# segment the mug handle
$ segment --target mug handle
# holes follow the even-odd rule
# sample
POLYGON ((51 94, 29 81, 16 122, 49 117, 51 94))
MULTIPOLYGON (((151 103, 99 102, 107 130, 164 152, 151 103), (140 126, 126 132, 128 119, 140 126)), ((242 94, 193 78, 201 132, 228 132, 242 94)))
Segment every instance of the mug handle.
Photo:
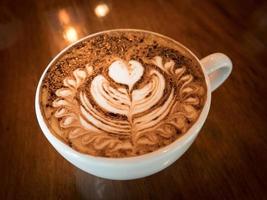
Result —
POLYGON ((212 92, 218 88, 228 77, 230 74, 232 70, 232 63, 229 57, 228 58, 225 54, 219 53, 214 53, 210 55, 209 55, 202 59, 200 61, 204 68, 206 72, 209 77, 210 84, 211 86, 211 90, 212 92))

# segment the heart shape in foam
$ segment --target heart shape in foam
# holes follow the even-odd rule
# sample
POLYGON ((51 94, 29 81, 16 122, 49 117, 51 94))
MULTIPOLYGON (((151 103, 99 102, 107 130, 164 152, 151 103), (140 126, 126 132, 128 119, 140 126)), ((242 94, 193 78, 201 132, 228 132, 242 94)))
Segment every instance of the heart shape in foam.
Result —
POLYGON ((131 90, 136 82, 141 78, 144 72, 144 69, 141 63, 137 61, 133 60, 131 60, 127 63, 121 60, 117 60, 110 65, 108 74, 115 82, 123 84, 128 86, 129 88, 129 90, 131 90))

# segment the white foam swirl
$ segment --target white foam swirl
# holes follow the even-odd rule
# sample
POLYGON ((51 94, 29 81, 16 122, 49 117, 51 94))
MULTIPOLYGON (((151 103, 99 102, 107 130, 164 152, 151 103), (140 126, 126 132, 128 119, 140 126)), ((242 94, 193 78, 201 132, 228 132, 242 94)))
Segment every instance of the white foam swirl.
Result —
POLYGON ((133 91, 132 96, 132 114, 136 114, 141 113, 149 109, 158 103, 158 102, 162 97, 164 92, 165 86, 165 79, 162 74, 155 70, 151 70, 149 74, 151 78, 151 80, 142 88, 133 91))
POLYGON ((131 116, 136 114, 141 113, 149 109, 155 105, 162 98, 165 87, 165 80, 162 74, 155 70, 151 70, 150 75, 151 79, 145 86, 139 89, 134 90, 130 95, 125 88, 121 88, 117 89, 112 87, 108 81, 101 75, 96 76, 93 80, 91 84, 91 95, 93 96, 94 100, 100 107, 106 111, 127 116, 131 116))
POLYGON ((130 127, 129 123, 122 120, 119 120, 111 119, 102 114, 95 109, 91 104, 84 93, 81 93, 80 96, 82 97, 80 97, 82 105, 81 108, 81 113, 84 119, 93 124, 101 130, 112 133, 120 135, 126 135, 130 134, 130 127), (84 105, 85 109, 83 107, 84 105))
POLYGON ((127 85, 129 89, 130 90, 131 90, 136 82, 140 79, 143 74, 144 70, 143 66, 139 62, 134 60, 130 60, 128 64, 122 60, 118 60, 114 62, 113 62, 109 68, 109 72, 108 73, 109 75, 115 82, 127 85))
POLYGON ((91 84, 91 94, 98 105, 102 107, 105 111, 123 115, 128 115, 130 103, 130 99, 128 95, 127 94, 127 90, 122 88, 120 89, 122 90, 117 90, 111 87, 109 83, 102 75, 97 75, 93 80, 91 84))

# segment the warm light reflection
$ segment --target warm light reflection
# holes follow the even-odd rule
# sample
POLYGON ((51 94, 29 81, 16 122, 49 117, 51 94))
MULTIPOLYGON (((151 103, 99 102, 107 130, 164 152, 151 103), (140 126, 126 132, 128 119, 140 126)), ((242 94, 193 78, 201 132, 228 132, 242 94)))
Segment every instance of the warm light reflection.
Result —
POLYGON ((109 12, 110 9, 109 8, 107 4, 101 3, 102 4, 98 4, 95 8, 94 10, 97 17, 102 17, 106 16, 109 12))
POLYGON ((70 26, 66 28, 63 35, 66 40, 71 43, 76 41, 78 40, 78 36, 77 32, 75 28, 71 26, 70 26))
POLYGON ((70 23, 70 19, 69 15, 65 9, 61 9, 58 13, 58 15, 59 21, 63 24, 69 24, 70 23))

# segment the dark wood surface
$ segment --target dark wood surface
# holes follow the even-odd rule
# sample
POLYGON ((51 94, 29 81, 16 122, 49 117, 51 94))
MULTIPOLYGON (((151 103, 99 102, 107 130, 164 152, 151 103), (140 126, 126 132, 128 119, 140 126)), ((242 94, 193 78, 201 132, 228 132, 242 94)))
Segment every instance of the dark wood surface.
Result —
POLYGON ((250 0, 242 1, 162 1, 103 1, 110 9, 106 16, 100 18, 93 12, 99 1, 76 0, 44 1, 5 1, 1 0, 0 5, 0 131, 0 199, 180 199, 267 199, 267 50, 267 2, 250 0), (130 181, 110 181, 87 174, 74 167, 58 154, 44 137, 37 123, 34 110, 34 95, 38 80, 49 61, 63 48, 76 39, 95 32, 114 28, 137 28, 150 30, 164 34, 177 40, 189 47, 200 58, 214 52, 223 52, 233 60, 234 68, 231 77, 216 91, 212 94, 212 105, 207 121, 193 145, 177 162, 161 172, 146 178, 130 181))

